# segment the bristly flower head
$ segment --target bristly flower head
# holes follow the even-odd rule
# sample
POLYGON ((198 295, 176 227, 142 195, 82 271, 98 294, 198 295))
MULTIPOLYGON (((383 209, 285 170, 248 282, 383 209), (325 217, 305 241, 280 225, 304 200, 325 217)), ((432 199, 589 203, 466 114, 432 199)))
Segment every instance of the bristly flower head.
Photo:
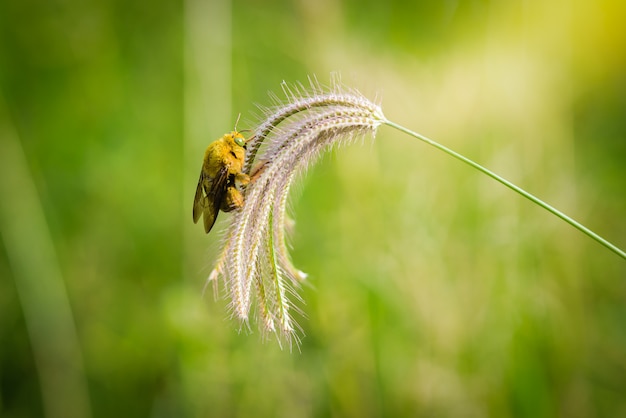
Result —
POLYGON ((221 275, 230 294, 232 315, 247 325, 253 303, 261 330, 265 333, 276 333, 280 340, 299 342, 290 312, 294 307, 288 298, 298 296, 295 290, 307 276, 292 264, 287 248, 285 230, 287 225, 286 206, 290 187, 296 177, 318 158, 321 153, 337 145, 347 144, 366 134, 374 135, 378 127, 386 120, 379 105, 372 102, 356 91, 343 88, 336 80, 330 89, 322 89, 317 82, 312 81, 310 91, 300 86, 290 87, 283 83, 283 90, 288 100, 282 104, 277 98, 274 108, 264 109, 265 119, 254 131, 254 135, 248 144, 244 171, 252 176, 252 182, 246 187, 243 207, 231 216, 222 252, 208 281, 216 281, 221 275), (258 153, 263 142, 265 146, 263 153, 258 153))
POLYGON ((275 107, 264 110, 265 120, 255 129, 253 137, 249 140, 244 170, 252 178, 244 191, 244 205, 233 213, 227 230, 223 249, 207 282, 215 282, 222 275, 231 298, 231 313, 247 326, 253 301, 259 325, 264 334, 276 333, 281 341, 300 343, 289 311, 294 309, 287 295, 298 298, 296 291, 306 275, 294 267, 290 259, 285 239, 285 230, 287 226, 286 205, 291 184, 322 152, 335 146, 352 142, 357 138, 367 134, 374 136, 378 127, 385 124, 434 147, 490 177, 560 218, 625 259, 626 252, 568 216, 485 167, 429 138, 386 119, 380 107, 356 91, 343 88, 336 80, 330 89, 322 89, 317 82, 312 81, 310 91, 301 86, 289 87, 283 83, 283 89, 288 100, 284 103, 277 99, 275 107), (257 157, 264 142, 266 146, 261 154, 257 157))

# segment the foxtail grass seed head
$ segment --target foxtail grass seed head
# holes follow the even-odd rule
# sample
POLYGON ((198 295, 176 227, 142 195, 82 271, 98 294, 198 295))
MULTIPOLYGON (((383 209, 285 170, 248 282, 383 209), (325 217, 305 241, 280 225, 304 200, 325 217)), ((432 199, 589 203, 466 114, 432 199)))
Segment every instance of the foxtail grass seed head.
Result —
POLYGON ((356 91, 345 89, 336 81, 330 89, 324 90, 314 81, 309 90, 299 86, 290 87, 283 83, 283 90, 288 100, 282 104, 278 99, 273 108, 263 109, 266 118, 254 131, 254 135, 247 145, 247 153, 243 172, 250 175, 251 182, 245 187, 243 207, 234 211, 226 231, 223 249, 208 280, 214 281, 222 277, 228 290, 232 315, 244 324, 248 324, 252 310, 263 333, 277 333, 280 342, 298 343, 297 327, 291 314, 296 308, 292 303, 293 298, 300 299, 296 291, 307 275, 296 268, 291 261, 286 242, 286 231, 293 222, 287 217, 286 208, 290 188, 295 179, 317 160, 322 153, 336 146, 346 145, 365 135, 375 135, 377 128, 386 121, 380 107, 356 91), (266 145, 259 155, 262 144, 266 145))
POLYGON ((333 147, 348 144, 365 135, 374 135, 381 124, 385 124, 434 147, 452 157, 457 159, 488 176, 558 217, 626 260, 626 252, 555 208, 500 176, 468 158, 416 132, 412 131, 385 118, 379 105, 369 100, 355 90, 346 89, 335 81, 330 89, 324 89, 315 81, 311 81, 309 90, 300 85, 290 87, 283 83, 283 90, 287 99, 285 103, 274 96, 275 107, 263 109, 265 117, 246 144, 247 150, 240 177, 250 179, 243 192, 243 205, 234 210, 227 228, 223 248, 207 281, 215 284, 221 276, 230 295, 230 309, 234 317, 248 327, 251 310, 264 334, 277 333, 279 343, 299 343, 297 327, 290 314, 297 309, 292 303, 293 298, 300 299, 296 291, 307 275, 296 268, 291 261, 286 242, 286 231, 294 223, 287 217, 286 208, 290 188, 295 179, 323 153, 333 147))

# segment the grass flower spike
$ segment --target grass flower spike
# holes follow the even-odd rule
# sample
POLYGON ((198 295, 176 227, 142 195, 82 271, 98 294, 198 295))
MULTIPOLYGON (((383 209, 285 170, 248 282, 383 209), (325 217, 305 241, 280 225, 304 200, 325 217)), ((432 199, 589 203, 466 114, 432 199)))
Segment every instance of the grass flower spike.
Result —
POLYGON ((266 120, 258 127, 249 143, 244 172, 251 175, 253 181, 246 188, 244 206, 231 217, 223 250, 208 280, 214 280, 223 275, 231 298, 231 309, 234 316, 244 322, 248 321, 251 309, 255 308, 259 323, 263 332, 275 332, 291 343, 296 327, 290 313, 294 309, 289 297, 298 297, 294 290, 306 276, 292 264, 287 248, 285 231, 287 226, 286 206, 290 188, 293 182, 322 152, 369 134, 374 135, 377 129, 385 120, 381 108, 355 91, 345 91, 336 82, 331 92, 324 92, 312 82, 312 94, 304 93, 304 89, 282 86, 290 102, 267 111, 266 120), (262 143, 266 145, 262 153, 259 153, 262 143))
POLYGON ((326 150, 349 143, 365 135, 374 135, 382 123, 424 142, 484 173, 529 200, 549 211, 625 259, 625 252, 576 221, 529 193, 477 163, 430 139, 386 119, 380 107, 356 91, 344 88, 337 82, 327 91, 312 80, 310 92, 301 86, 290 87, 282 83, 288 101, 282 104, 277 98, 275 108, 264 109, 265 119, 254 131, 254 135, 248 142, 243 171, 252 180, 245 188, 243 206, 233 212, 226 233, 223 249, 208 280, 216 284, 219 277, 223 277, 231 299, 230 308, 233 316, 247 326, 252 312, 256 315, 260 328, 265 334, 276 333, 282 341, 299 343, 291 312, 295 309, 289 299, 298 296, 295 291, 306 275, 292 264, 286 244, 286 231, 289 221, 285 212, 290 188, 295 179, 326 150))

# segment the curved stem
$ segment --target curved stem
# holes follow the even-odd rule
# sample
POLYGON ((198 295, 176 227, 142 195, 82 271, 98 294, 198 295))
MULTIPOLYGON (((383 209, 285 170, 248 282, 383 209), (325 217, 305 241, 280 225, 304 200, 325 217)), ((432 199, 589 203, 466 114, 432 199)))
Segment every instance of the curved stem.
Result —
POLYGON ((598 242, 626 260, 626 253, 616 246, 573 219, 553 207, 545 202, 498 175, 488 169, 456 152, 424 136, 386 119, 383 123, 422 141, 471 166, 492 178, 555 215, 598 242))

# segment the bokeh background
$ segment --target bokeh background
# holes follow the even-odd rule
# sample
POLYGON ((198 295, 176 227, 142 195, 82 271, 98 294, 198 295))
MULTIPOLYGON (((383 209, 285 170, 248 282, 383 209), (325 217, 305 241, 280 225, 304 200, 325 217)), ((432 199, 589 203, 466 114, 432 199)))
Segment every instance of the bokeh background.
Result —
POLYGON ((387 416, 464 417, 626 417, 626 261, 561 221, 469 167, 391 128, 381 127, 376 138, 326 155, 301 183, 291 202, 296 225, 292 241, 294 263, 310 275, 301 292, 305 316, 297 318, 305 333, 299 350, 280 349, 275 339, 264 340, 254 326, 249 332, 228 318, 226 300, 202 289, 218 248, 219 234, 206 235, 191 219, 191 206, 204 147, 230 129, 241 112, 240 128, 252 128, 259 118, 255 104, 270 105, 269 90, 281 95, 280 82, 306 82, 309 75, 329 84, 332 71, 341 74, 343 83, 381 101, 386 117, 431 137, 490 168, 562 210, 624 249, 626 238, 626 5, 618 0, 481 1, 477 0, 415 1, 346 0, 292 1, 197 0, 162 2, 135 0, 8 0, 0 5, 0 417, 364 417, 387 416))

